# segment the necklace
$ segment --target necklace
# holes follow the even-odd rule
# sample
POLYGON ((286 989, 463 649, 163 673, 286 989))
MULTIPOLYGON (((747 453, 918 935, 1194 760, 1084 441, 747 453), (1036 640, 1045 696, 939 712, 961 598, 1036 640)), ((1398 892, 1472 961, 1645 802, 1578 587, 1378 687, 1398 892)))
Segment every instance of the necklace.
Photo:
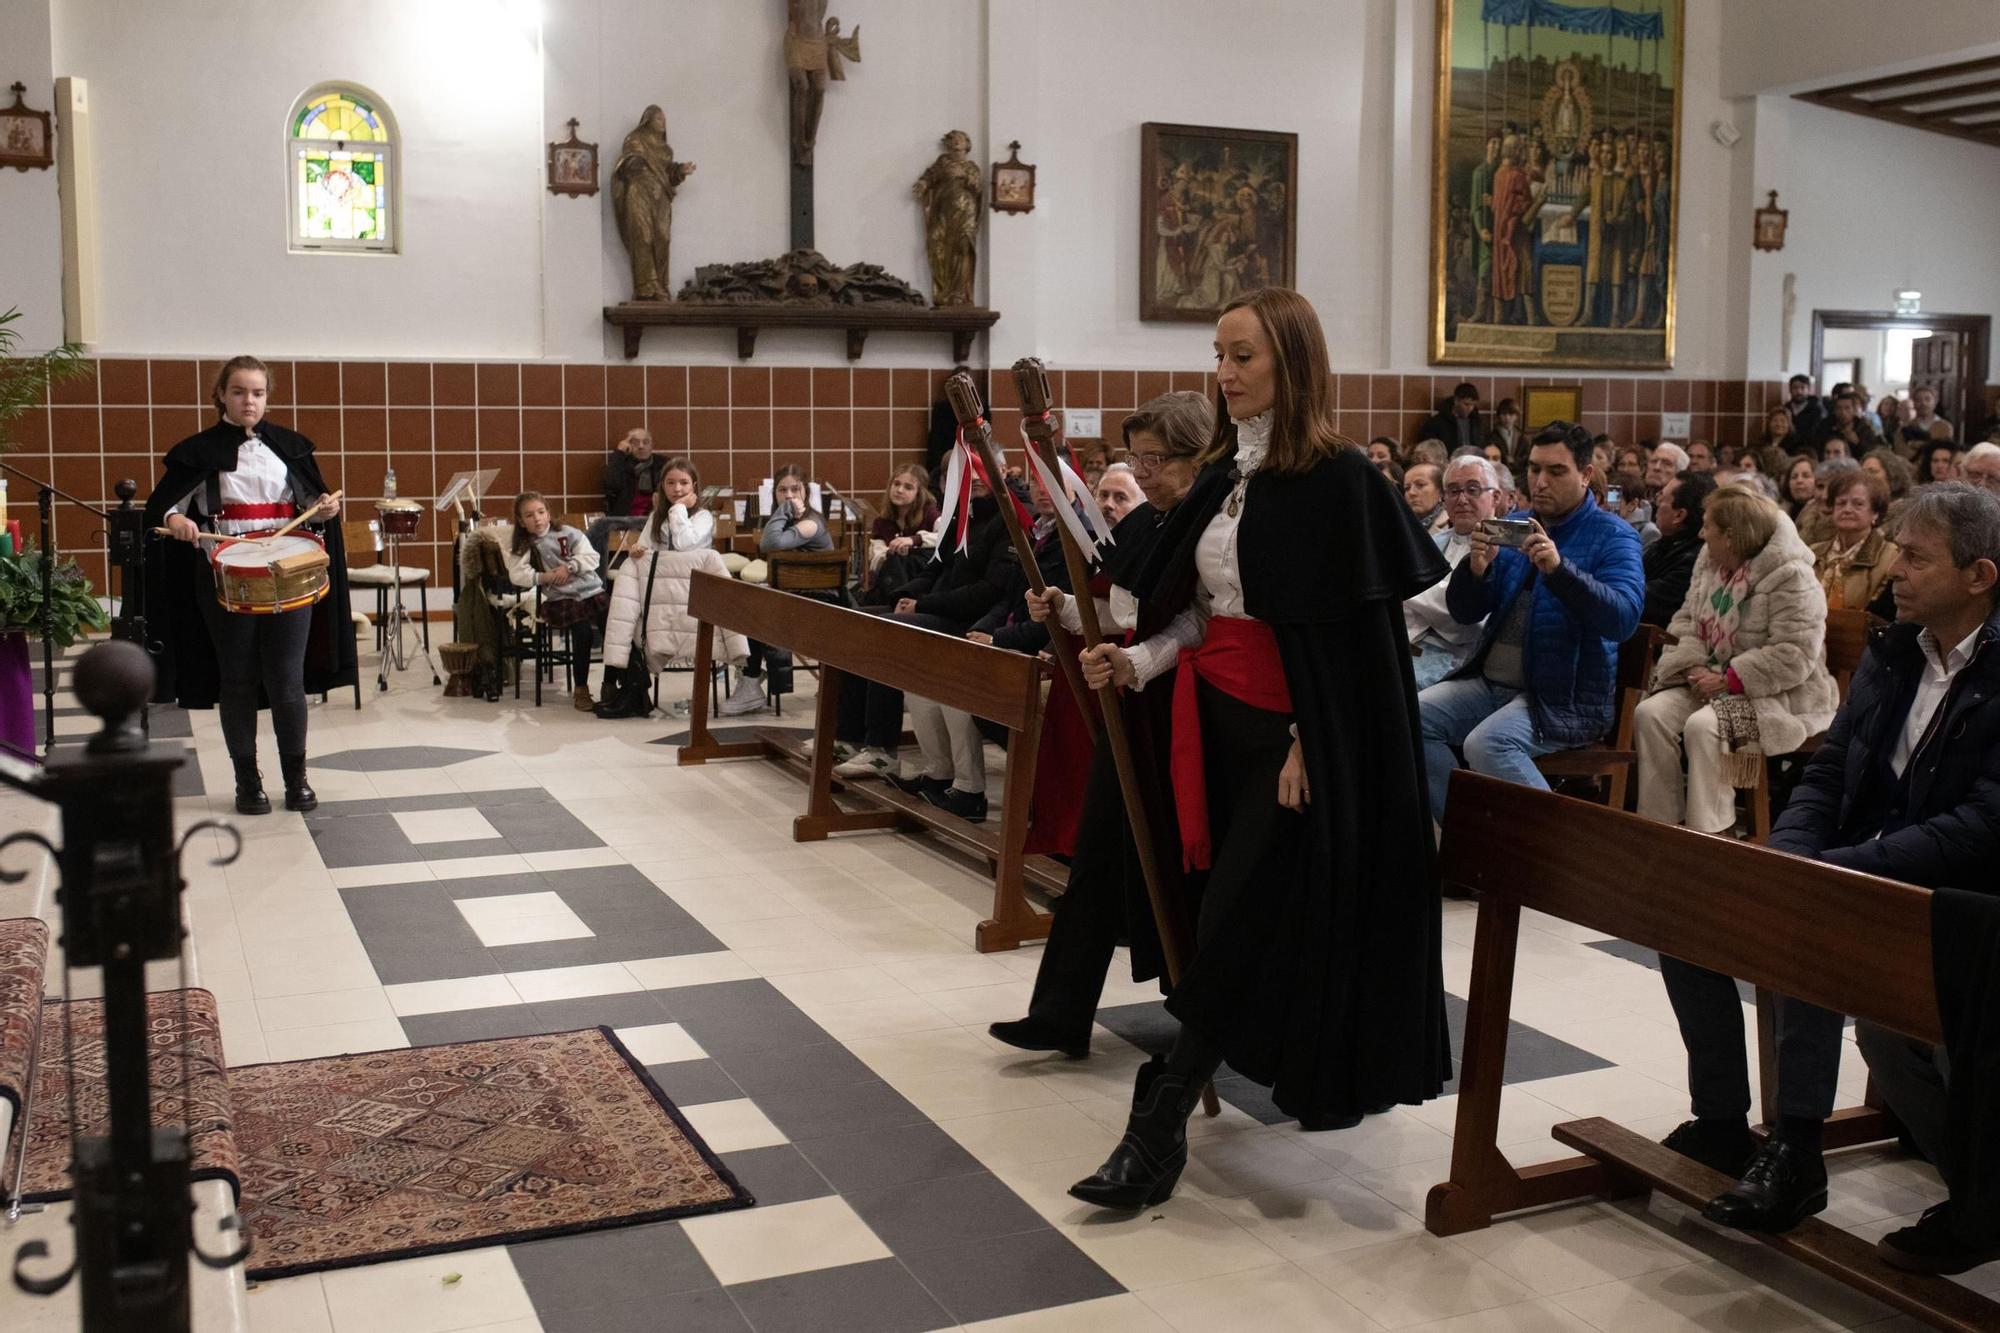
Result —
POLYGON ((1244 476, 1239 468, 1232 468, 1228 477, 1234 485, 1226 507, 1227 513, 1232 519, 1238 516, 1247 488, 1248 478, 1244 476))

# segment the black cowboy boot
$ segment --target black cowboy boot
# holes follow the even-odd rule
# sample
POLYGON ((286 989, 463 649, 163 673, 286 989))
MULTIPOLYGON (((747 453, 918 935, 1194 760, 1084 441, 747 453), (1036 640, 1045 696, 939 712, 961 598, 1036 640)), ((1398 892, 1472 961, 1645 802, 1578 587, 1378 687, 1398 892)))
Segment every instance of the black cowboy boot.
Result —
POLYGON ((306 757, 302 754, 295 756, 280 756, 285 788, 285 809, 302 812, 313 810, 318 804, 316 794, 306 781, 306 757))
POLYGON ((238 813, 248 815, 270 814, 272 807, 263 787, 261 774, 254 757, 246 759, 232 757, 235 774, 236 790, 235 807, 238 813))
POLYGON ((1149 1062, 1137 1072, 1134 1105, 1124 1136, 1102 1167, 1092 1176, 1069 1187, 1070 1195, 1098 1207, 1136 1210, 1164 1202, 1172 1193, 1187 1162, 1186 1123, 1200 1097, 1203 1080, 1149 1062))

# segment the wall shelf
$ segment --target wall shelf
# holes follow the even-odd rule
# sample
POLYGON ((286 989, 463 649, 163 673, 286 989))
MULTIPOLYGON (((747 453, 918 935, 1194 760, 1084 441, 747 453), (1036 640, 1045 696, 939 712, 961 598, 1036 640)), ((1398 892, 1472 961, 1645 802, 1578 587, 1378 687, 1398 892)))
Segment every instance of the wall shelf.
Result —
POLYGON ((854 306, 675 302, 627 302, 603 308, 606 322, 621 329, 625 358, 636 359, 645 330, 657 327, 732 328, 736 331, 738 357, 747 360, 754 355, 757 336, 765 327, 844 330, 848 360, 859 360, 869 333, 877 331, 948 333, 955 363, 969 360, 973 339, 998 321, 999 312, 975 306, 943 309, 893 306, 854 306))

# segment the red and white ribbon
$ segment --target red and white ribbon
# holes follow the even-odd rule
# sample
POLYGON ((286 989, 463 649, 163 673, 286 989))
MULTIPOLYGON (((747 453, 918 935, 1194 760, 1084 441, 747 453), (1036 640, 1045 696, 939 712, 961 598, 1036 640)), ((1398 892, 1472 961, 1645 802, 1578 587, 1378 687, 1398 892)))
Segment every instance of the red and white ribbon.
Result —
MULTIPOLYGON (((944 505, 933 531, 938 540, 933 549, 933 558, 940 558, 949 532, 955 550, 963 550, 967 541, 971 519, 971 487, 975 475, 997 499, 1004 494, 1007 501, 1013 504, 1024 528, 1032 525, 1035 516, 1004 483, 1004 479, 989 476, 979 453, 967 443, 968 430, 985 429, 986 421, 981 416, 970 427, 961 426, 948 461, 943 493, 944 505)), ((1005 467, 1000 450, 994 447, 996 464, 1005 467)))
POLYGON ((1034 446, 1023 422, 1024 451, 1038 483, 1050 499, 1054 516, 1069 532, 1084 553, 1092 557, 1112 542, 1111 531, 1087 483, 1074 469, 1065 449, 1056 450, 1056 464, 1053 470, 1034 446))

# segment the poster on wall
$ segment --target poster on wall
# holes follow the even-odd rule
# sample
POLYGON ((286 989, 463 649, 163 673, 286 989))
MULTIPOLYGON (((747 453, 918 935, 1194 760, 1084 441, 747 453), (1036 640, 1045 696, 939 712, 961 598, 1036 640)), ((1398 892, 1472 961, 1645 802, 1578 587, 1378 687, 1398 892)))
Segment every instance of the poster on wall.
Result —
POLYGON ((1682 23, 1682 0, 1606 0, 1602 3, 1564 3, 1557 0, 1438 0, 1438 59, 1432 199, 1431 361, 1435 364, 1530 365, 1543 367, 1665 369, 1672 366, 1674 345, 1682 23))
POLYGON ((1297 134, 1150 123, 1141 126, 1140 319, 1212 323, 1234 296, 1267 285, 1295 286, 1297 166, 1297 134))

